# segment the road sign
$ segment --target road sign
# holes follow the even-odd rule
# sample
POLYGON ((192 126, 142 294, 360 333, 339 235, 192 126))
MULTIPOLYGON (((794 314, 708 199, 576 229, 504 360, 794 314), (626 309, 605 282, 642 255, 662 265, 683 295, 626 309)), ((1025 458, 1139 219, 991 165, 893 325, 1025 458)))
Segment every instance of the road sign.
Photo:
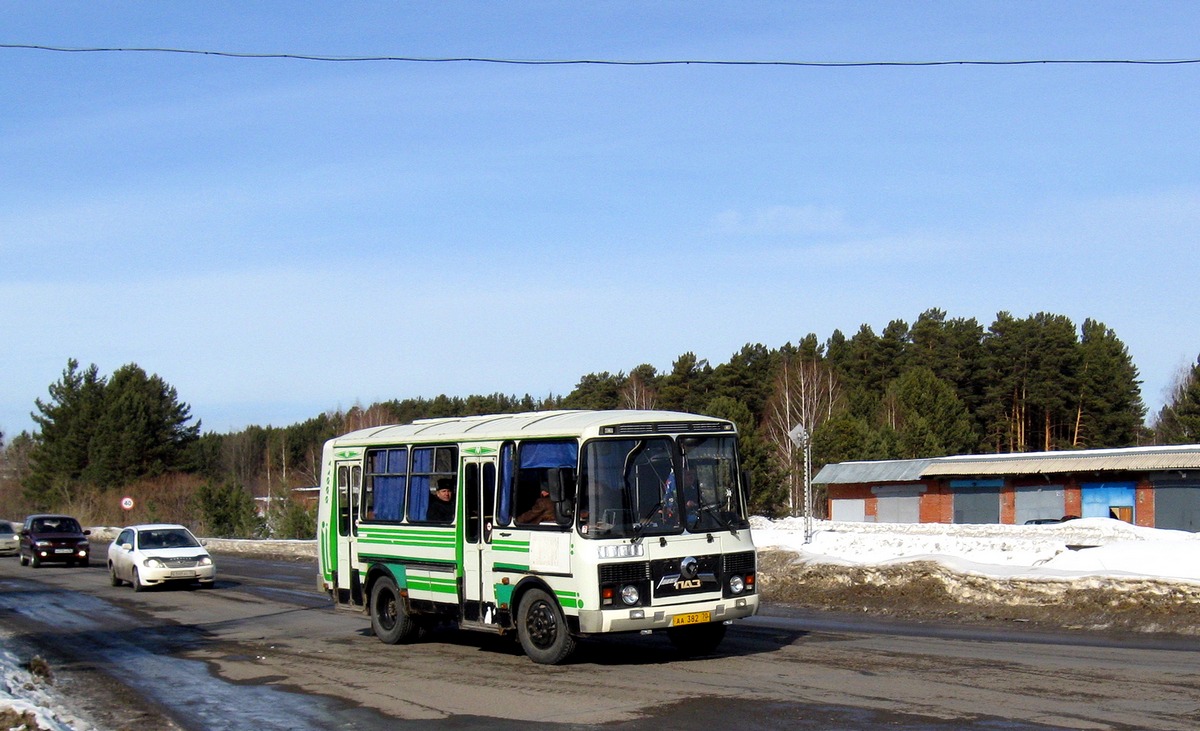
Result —
POLYGON ((131 497, 127 496, 121 499, 120 504, 122 509, 127 511, 131 510, 134 506, 134 501, 131 497))

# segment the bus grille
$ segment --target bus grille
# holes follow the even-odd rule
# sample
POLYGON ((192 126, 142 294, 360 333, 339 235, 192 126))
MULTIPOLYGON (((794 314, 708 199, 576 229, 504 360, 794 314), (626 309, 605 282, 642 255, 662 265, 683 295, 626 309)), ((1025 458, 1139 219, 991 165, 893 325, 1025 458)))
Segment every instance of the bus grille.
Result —
POLYGON ((743 574, 755 571, 755 552, 749 551, 740 553, 726 554, 723 558, 723 575, 728 576, 732 574, 743 574))
POLYGON ((601 583, 608 583, 629 582, 646 580, 650 579, 650 567, 648 562, 634 562, 627 563, 606 564, 599 566, 599 578, 601 583))

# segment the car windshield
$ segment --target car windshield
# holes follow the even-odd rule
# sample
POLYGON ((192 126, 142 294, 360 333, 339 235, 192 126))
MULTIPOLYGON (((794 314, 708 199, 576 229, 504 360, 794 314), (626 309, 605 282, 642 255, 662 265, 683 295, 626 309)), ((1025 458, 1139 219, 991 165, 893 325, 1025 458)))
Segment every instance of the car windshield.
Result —
POLYGON ((195 539, 188 531, 180 529, 147 529, 138 532, 139 549, 184 548, 198 547, 199 543, 195 539))
POLYGON ((13 530, 10 526, 6 525, 0 525, 0 536, 10 536, 14 534, 13 530))
POLYGON ((740 529, 747 525, 738 473, 735 440, 732 436, 707 436, 702 437, 615 439, 594 440, 585 445, 580 467, 580 532, 588 538, 639 538, 646 535, 740 529))
POLYGON ((31 528, 34 532, 45 533, 80 533, 82 532, 78 522, 73 518, 64 517, 60 518, 44 518, 33 521, 31 528))

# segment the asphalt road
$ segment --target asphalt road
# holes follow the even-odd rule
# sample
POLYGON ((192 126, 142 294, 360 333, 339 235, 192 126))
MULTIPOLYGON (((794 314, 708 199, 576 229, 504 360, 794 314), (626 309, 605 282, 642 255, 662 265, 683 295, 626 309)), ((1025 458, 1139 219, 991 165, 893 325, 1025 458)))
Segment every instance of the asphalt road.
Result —
POLYGON ((1011 625, 980 630, 944 625, 908 625, 832 615, 806 615, 771 606, 764 615, 733 626, 718 656, 684 660, 662 636, 623 636, 584 641, 570 665, 536 666, 509 640, 444 628, 414 646, 386 646, 374 639, 365 616, 335 609, 316 590, 313 564, 216 555, 219 571, 216 589, 172 589, 133 593, 129 587, 111 587, 101 559, 88 568, 21 567, 15 558, 0 558, 0 619, 19 655, 43 654, 55 670, 56 684, 101 731, 257 729, 466 729, 543 728, 684 729, 730 727, 777 729, 1194 729, 1200 726, 1200 642, 1033 634, 1011 625))

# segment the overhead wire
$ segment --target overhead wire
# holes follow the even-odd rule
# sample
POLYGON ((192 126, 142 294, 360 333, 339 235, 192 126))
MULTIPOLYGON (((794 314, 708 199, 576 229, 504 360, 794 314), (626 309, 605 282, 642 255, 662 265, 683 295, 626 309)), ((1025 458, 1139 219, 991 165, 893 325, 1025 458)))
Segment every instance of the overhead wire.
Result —
POLYGON ((150 53, 195 55, 242 59, 273 59, 341 63, 352 62, 456 63, 550 66, 579 65, 626 66, 670 66, 687 65, 710 66, 764 66, 830 68, 974 66, 1075 65, 1137 65, 1160 66, 1200 64, 1200 58, 1160 59, 1081 58, 1003 59, 966 59, 899 61, 813 61, 791 60, 684 59, 529 59, 475 56, 457 56, 435 57, 384 55, 320 55, 316 54, 243 52, 165 47, 70 47, 35 44, 0 43, 0 49, 41 51, 65 53, 150 53))

